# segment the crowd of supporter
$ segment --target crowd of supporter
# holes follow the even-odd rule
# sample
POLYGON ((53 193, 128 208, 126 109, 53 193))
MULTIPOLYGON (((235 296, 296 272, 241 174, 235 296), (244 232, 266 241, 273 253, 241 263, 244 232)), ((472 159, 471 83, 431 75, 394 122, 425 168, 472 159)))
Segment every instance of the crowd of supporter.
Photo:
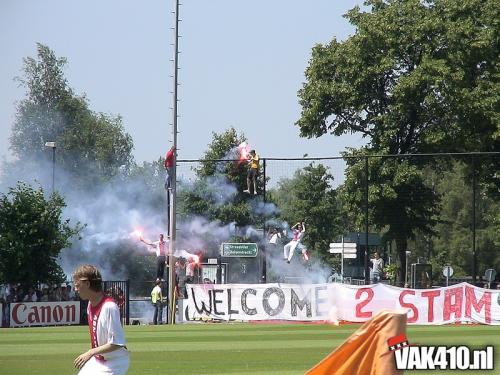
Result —
POLYGON ((6 284, 0 288, 0 300, 5 303, 28 302, 48 302, 69 301, 78 300, 71 285, 67 283, 60 284, 51 286, 43 284, 38 288, 24 288, 23 286, 14 284, 6 284))

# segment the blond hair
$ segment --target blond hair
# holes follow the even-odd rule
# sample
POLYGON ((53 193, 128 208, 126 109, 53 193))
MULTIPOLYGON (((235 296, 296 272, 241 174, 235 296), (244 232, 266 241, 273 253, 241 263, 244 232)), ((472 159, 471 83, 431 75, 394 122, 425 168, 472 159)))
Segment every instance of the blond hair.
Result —
POLYGON ((88 264, 86 265, 81 265, 76 268, 73 273, 73 279, 84 280, 89 281, 91 290, 98 292, 102 291, 102 278, 98 268, 92 265, 88 264))

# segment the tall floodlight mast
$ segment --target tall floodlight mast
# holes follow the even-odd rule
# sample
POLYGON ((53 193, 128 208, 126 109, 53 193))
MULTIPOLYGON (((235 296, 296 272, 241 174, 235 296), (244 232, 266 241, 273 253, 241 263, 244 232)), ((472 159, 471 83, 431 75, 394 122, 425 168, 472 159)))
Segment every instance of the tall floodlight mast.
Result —
POLYGON ((177 124, 178 84, 178 59, 179 51, 178 47, 179 37, 179 0, 175 0, 175 25, 174 30, 175 34, 174 43, 174 62, 173 85, 173 107, 172 109, 173 115, 172 129, 173 137, 174 157, 170 185, 170 190, 167 190, 167 194, 170 194, 169 199, 168 212, 169 236, 170 234, 168 264, 169 270, 168 291, 168 298, 170 309, 170 314, 168 314, 168 319, 170 324, 175 324, 175 301, 174 297, 175 283, 175 276, 174 253, 176 238, 176 183, 177 149, 177 124))

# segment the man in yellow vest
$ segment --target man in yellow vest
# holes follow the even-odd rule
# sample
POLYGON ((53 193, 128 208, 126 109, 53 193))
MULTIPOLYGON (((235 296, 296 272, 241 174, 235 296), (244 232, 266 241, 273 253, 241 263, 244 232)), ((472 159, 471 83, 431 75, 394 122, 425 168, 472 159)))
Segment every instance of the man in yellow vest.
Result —
POLYGON ((151 300, 154 307, 154 312, 153 323, 154 325, 161 324, 162 324, 162 317, 163 303, 162 305, 163 300, 162 291, 160 285, 161 285, 161 281, 160 279, 156 279, 155 286, 152 290, 151 293, 151 300))
POLYGON ((247 177, 247 190, 244 190, 244 192, 257 195, 256 182, 256 178, 258 173, 259 165, 259 157, 256 153, 255 150, 251 150, 249 154, 249 160, 248 158, 249 167, 247 177))

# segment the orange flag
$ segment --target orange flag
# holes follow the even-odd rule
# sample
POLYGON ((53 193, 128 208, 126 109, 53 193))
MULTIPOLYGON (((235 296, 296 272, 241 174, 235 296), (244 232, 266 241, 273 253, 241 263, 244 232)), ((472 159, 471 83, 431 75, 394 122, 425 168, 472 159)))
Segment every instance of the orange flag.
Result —
POLYGON ((401 338, 406 341, 406 312, 387 311, 387 310, 379 313, 368 321, 355 332, 342 344, 339 347, 306 373, 308 375, 397 375, 403 372, 396 369, 394 355, 391 351, 394 349, 389 347, 396 338, 401 338))

